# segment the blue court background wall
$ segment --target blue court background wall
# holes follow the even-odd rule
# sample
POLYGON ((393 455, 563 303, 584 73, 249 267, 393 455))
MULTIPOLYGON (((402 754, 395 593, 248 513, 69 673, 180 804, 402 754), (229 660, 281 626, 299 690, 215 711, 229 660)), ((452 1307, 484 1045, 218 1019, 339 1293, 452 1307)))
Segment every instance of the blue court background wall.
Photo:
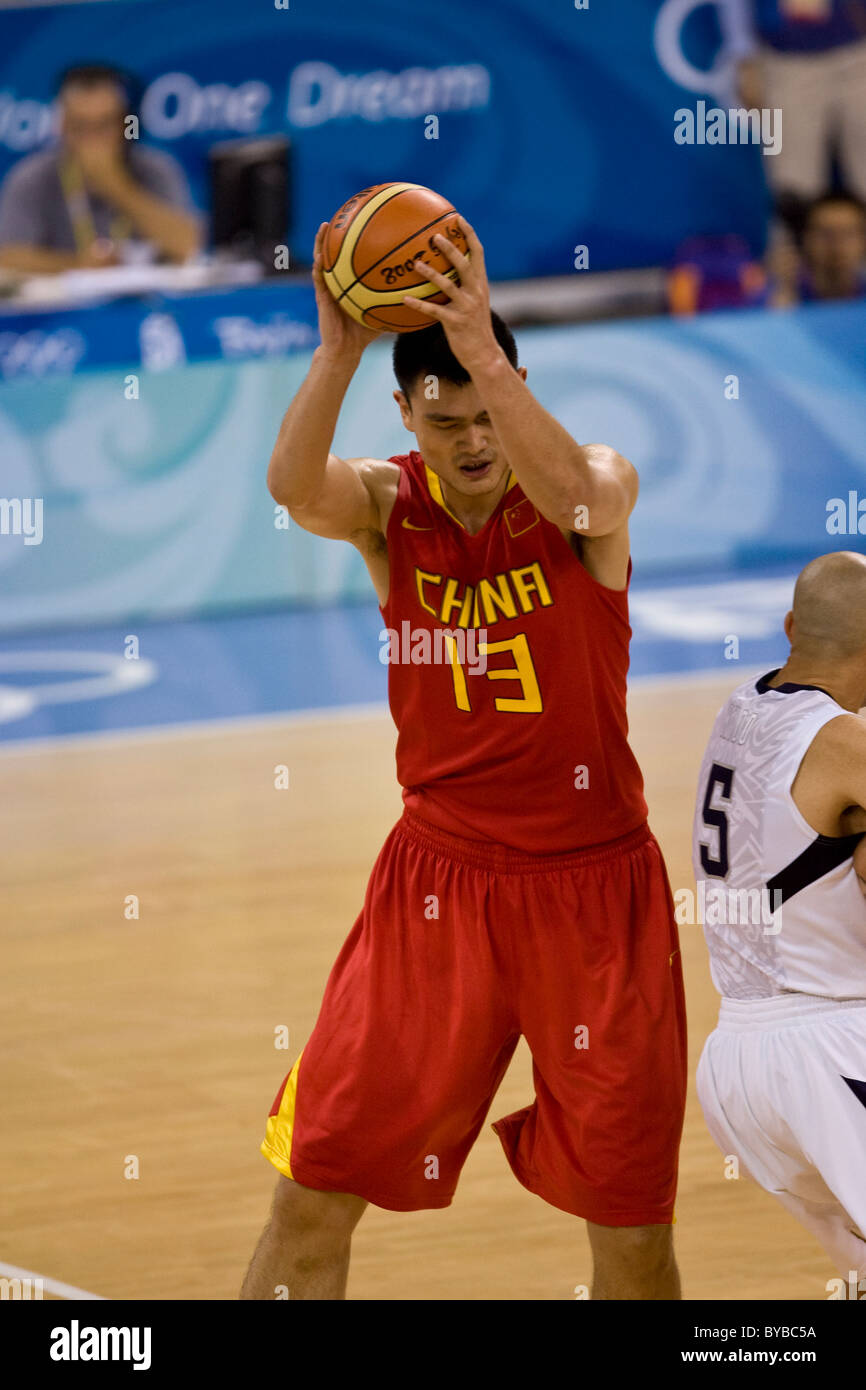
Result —
MULTIPOLYGON (((307 352, 262 360, 203 362, 140 374, 139 399, 126 399, 123 368, 0 383, 0 498, 43 499, 42 543, 27 545, 24 535, 0 534, 0 631, 214 613, 256 605, 323 603, 370 596, 366 570, 352 546, 312 537, 293 524, 282 530, 264 481, 267 463, 282 414, 310 362, 307 352)), ((544 405, 580 440, 609 442, 635 461, 642 491, 632 521, 634 566, 643 578, 796 560, 836 548, 863 549, 863 533, 828 533, 828 500, 866 497, 866 306, 812 306, 788 313, 744 311, 694 319, 524 330, 517 337, 530 384, 544 405)), ((413 446, 394 405, 388 342, 368 348, 347 398, 335 440, 336 452, 387 457, 413 446)))
POLYGON ((309 256, 316 227, 350 195, 367 184, 404 179, 433 186, 450 198, 486 238, 492 279, 572 272, 575 245, 588 246, 590 270, 665 263, 680 240, 692 234, 740 232, 760 251, 766 226, 765 166, 771 160, 756 147, 675 144, 675 111, 704 97, 727 107, 730 95, 714 4, 699 0, 592 0, 581 10, 570 0, 446 0, 420 7, 394 0, 290 0, 278 10, 272 0, 106 0, 100 3, 0 11, 0 174, 49 137, 54 76, 70 63, 98 59, 129 67, 142 79, 141 138, 178 156, 187 169, 198 204, 206 207, 206 153, 214 141, 284 132, 294 139, 296 215, 290 244, 301 260, 309 256), (439 139, 425 139, 425 116, 439 116, 439 139))

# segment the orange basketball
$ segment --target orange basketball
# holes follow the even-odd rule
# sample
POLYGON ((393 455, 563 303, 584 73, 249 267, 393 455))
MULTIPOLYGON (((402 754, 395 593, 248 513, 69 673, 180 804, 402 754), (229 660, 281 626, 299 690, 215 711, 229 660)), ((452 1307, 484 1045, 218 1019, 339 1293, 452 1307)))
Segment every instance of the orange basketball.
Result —
POLYGON ((381 331, 408 332, 430 327, 435 321, 401 302, 404 295, 446 304, 448 297, 414 270, 414 260, 421 259, 451 279, 456 279, 456 270, 431 240, 437 232, 449 238, 465 255, 469 252, 452 203, 434 191, 418 184, 392 182, 363 189, 344 204, 329 222, 323 243, 323 272, 326 285, 337 302, 354 320, 381 331))

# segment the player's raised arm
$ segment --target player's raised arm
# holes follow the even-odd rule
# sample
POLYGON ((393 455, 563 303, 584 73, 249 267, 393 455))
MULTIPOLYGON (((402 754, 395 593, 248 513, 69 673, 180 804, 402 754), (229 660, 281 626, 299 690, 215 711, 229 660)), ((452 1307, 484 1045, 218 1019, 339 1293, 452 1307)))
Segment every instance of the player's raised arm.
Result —
POLYGON ((519 373, 514 371, 492 333, 490 316, 489 291, 482 246, 470 223, 460 219, 471 255, 466 256, 444 236, 433 238, 459 275, 455 283, 421 260, 415 262, 419 273, 450 297, 447 305, 411 300, 416 311, 442 324, 452 351, 472 378, 523 491, 547 519, 566 530, 577 530, 589 538, 609 535, 625 525, 637 499, 639 478, 633 464, 611 447, 599 444, 580 445, 534 396, 519 373))
POLYGON ((272 495, 303 528, 328 538, 347 539, 354 533, 379 528, 378 508, 365 480, 375 469, 376 461, 363 459, 345 460, 329 452, 342 403, 365 347, 380 334, 353 321, 342 311, 325 286, 321 268, 321 245, 326 224, 322 224, 316 238, 313 270, 321 343, 315 350, 309 372, 284 417, 269 464, 267 484, 272 495))

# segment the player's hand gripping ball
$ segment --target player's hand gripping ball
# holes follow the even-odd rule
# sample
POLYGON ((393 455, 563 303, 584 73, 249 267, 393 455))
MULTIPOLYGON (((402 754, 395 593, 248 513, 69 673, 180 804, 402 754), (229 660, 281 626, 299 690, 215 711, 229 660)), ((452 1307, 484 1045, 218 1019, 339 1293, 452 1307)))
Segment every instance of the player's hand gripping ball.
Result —
POLYGON ((413 263, 419 258, 450 279, 457 280, 457 272, 433 241, 435 234, 443 234, 468 257, 468 246, 453 205, 435 191, 417 184, 394 182, 365 188, 348 200, 330 220, 322 243, 322 271, 327 288, 344 311, 365 327, 386 332, 409 332, 431 327, 433 320, 402 302, 407 295, 441 304, 448 303, 448 296, 418 273, 413 263))

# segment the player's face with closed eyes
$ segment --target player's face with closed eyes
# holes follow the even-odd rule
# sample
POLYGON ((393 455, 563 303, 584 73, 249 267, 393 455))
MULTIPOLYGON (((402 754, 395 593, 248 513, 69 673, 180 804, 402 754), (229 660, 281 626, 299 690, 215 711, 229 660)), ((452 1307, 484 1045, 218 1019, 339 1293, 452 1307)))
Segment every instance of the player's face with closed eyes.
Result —
POLYGON ((473 383, 458 385, 443 380, 426 382, 420 377, 411 387, 408 403, 402 393, 396 393, 404 424, 416 437, 418 449, 427 464, 454 490, 467 496, 491 493, 499 487, 508 468, 489 416, 473 383))

